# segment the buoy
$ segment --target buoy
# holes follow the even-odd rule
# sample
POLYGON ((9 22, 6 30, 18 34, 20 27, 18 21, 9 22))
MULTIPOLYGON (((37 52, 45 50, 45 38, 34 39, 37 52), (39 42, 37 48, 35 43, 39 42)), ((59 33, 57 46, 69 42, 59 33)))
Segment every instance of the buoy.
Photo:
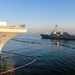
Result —
POLYGON ((59 42, 56 42, 53 44, 58 45, 59 45, 59 42))

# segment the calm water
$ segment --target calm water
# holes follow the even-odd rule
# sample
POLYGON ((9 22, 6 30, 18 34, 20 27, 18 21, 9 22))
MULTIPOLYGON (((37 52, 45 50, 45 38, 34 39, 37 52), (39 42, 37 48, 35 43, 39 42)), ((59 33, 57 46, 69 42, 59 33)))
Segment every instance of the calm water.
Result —
MULTIPOLYGON (((36 61, 30 65, 15 71, 13 71, 10 73, 4 75, 75 75, 75 49, 73 49, 61 46, 52 45, 40 44, 36 44, 28 43, 20 42, 11 40, 4 46, 2 51, 14 52, 17 53, 26 55, 35 57, 36 59, 36 61)), ((0 72, 2 72, 13 68, 18 67, 29 62, 33 60, 34 59, 25 56, 21 56, 19 55, 6 53, 2 52, 2 60, 0 60, 0 72)), ((37 34, 33 35, 34 34, 25 34, 21 35, 17 37, 15 37, 16 39, 25 40, 33 42, 33 41, 36 42, 50 42, 52 43, 56 40, 45 39, 41 39, 41 36, 37 34)), ((59 40, 60 43, 66 44, 75 45, 75 41, 69 41, 63 40, 59 40)))

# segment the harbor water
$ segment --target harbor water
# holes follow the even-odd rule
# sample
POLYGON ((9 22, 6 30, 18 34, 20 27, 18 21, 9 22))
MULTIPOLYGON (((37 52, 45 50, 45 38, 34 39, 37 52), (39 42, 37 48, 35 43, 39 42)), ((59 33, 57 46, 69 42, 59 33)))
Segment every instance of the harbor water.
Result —
POLYGON ((14 70, 10 72, 3 74, 6 75, 75 75, 75 49, 73 49, 68 47, 57 45, 52 44, 56 41, 59 41, 57 42, 61 43, 74 46, 75 45, 75 41, 73 40, 56 40, 46 39, 42 39, 40 35, 38 34, 23 34, 14 38, 15 39, 26 41, 30 41, 27 43, 28 42, 23 42, 11 40, 6 43, 2 50, 2 52, 0 62, 0 73, 3 72, 10 70, 14 68, 16 68, 28 63, 34 60, 35 59, 37 60, 31 64, 28 65, 19 69, 14 70), (34 42, 41 42, 41 44, 39 43, 31 43, 34 42), (44 43, 52 43, 50 44, 42 44, 44 43), (22 55, 19 55, 17 54, 21 54, 22 55), (14 54, 15 52, 16 54, 14 54), (10 53, 7 53, 8 52, 10 53), (34 58, 31 58, 32 57, 34 58))

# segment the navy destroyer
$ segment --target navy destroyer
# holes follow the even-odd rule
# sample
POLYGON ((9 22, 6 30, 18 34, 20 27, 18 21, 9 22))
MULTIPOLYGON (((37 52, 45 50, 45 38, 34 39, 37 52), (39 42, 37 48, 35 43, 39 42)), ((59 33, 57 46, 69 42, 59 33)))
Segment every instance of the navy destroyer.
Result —
POLYGON ((53 31, 52 32, 49 36, 49 34, 39 34, 43 37, 41 38, 48 39, 57 39, 60 40, 58 39, 63 40, 75 40, 75 35, 72 35, 67 32, 63 32, 62 35, 60 31, 59 33, 57 30, 57 24, 55 27, 55 30, 53 31))

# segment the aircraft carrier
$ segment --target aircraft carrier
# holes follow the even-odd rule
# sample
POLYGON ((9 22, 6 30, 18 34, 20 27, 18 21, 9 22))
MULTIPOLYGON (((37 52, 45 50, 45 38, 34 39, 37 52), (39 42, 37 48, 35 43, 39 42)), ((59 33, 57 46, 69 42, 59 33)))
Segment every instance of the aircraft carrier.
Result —
POLYGON ((25 24, 19 25, 7 25, 7 22, 1 22, 0 20, 0 54, 2 49, 2 48, 6 42, 10 40, 11 39, 16 36, 27 32, 27 28, 25 24))

